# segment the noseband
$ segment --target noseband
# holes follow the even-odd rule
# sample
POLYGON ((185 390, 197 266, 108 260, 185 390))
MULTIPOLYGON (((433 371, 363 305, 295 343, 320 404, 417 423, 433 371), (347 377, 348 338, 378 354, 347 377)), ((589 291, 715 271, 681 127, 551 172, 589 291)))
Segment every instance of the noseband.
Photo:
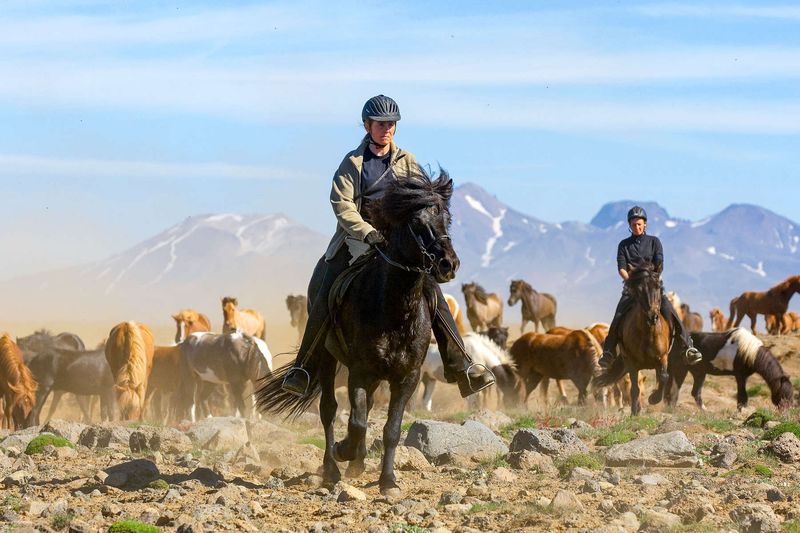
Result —
POLYGON ((450 241, 450 236, 446 233, 437 237, 433 232, 429 225, 424 225, 432 239, 429 244, 425 245, 421 237, 415 233, 410 224, 406 224, 408 229, 418 246, 423 258, 422 266, 410 266, 404 265, 390 258, 378 247, 375 248, 380 256, 390 265, 408 272, 415 272, 425 274, 431 274, 436 261, 434 254, 430 252, 430 248, 441 241, 450 241))

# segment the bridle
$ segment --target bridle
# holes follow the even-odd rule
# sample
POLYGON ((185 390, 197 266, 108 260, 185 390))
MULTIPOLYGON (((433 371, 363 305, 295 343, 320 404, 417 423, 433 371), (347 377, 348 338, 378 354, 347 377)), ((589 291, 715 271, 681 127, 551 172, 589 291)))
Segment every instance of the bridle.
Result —
POLYGON ((429 249, 439 242, 452 240, 447 232, 437 237, 427 223, 425 226, 431 239, 426 246, 421 237, 412 229, 410 224, 405 225, 417 244, 423 257, 422 266, 410 266, 402 264, 392 259, 378 247, 375 248, 379 255, 390 265, 408 272, 415 272, 430 275, 436 263, 436 257, 429 249))

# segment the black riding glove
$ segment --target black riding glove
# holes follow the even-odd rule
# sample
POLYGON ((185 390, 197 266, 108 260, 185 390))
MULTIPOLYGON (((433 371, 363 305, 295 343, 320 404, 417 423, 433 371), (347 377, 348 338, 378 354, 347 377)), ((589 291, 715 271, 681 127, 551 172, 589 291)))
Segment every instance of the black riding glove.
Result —
POLYGON ((381 233, 377 230, 373 230, 365 237, 364 242, 372 247, 384 249, 387 243, 385 239, 381 233))

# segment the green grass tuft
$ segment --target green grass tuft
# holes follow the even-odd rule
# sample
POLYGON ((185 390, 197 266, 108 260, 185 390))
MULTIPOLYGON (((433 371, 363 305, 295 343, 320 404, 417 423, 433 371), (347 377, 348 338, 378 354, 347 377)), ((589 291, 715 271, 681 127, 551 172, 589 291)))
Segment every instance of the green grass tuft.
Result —
POLYGON ((473 504, 468 513, 472 514, 499 510, 503 506, 498 502, 487 502, 489 503, 473 504))
POLYGON ((745 426, 756 428, 762 428, 766 423, 770 421, 775 420, 775 417, 771 411, 767 409, 763 408, 759 408, 747 418, 744 423, 745 426))
POLYGON ((747 388, 746 390, 748 397, 757 397, 755 396, 768 397, 769 395, 769 391, 767 387, 763 383, 758 383, 747 388))
POLYGON ((425 529, 419 526, 411 525, 403 523, 392 524, 389 528, 389 533, 425 533, 425 529))
POLYGON ((612 430, 599 438, 595 443, 599 446, 610 446, 616 444, 623 444, 635 439, 637 435, 633 432, 628 430, 612 430))
POLYGON ((11 494, 7 494, 0 502, 0 509, 5 509, 13 511, 18 513, 22 507, 22 501, 18 496, 11 494))
POLYGON ((166 490, 169 488, 169 484, 164 480, 162 479, 158 479, 149 483, 148 487, 152 489, 161 490, 166 490))
POLYGON ((320 449, 325 450, 325 439, 321 437, 312 436, 304 438, 300 441, 300 444, 310 444, 320 449))
POLYGON ((508 439, 512 439, 517 430, 537 427, 536 419, 529 415, 525 415, 518 417, 510 424, 503 426, 500 431, 501 435, 508 439))
POLYGON ((134 520, 124 520, 116 522, 109 527, 108 533, 161 533, 161 529, 157 527, 134 520))
POLYGON ((580 467, 592 470, 600 470, 603 466, 603 461, 598 455, 589 453, 577 453, 556 461, 556 465, 562 477, 567 477, 575 467, 580 467))
POLYGON ((721 476, 725 478, 736 476, 755 477, 761 477, 770 478, 774 475, 772 469, 766 465, 760 464, 756 464, 751 466, 745 466, 726 472, 721 476))
POLYGON ((67 447, 74 448, 75 446, 68 440, 62 437, 49 434, 41 434, 31 440, 26 448, 25 453, 29 455, 42 453, 44 447, 51 445, 58 447, 67 447))
POLYGON ((733 430, 737 427, 737 423, 731 420, 716 418, 706 414, 702 414, 695 417, 695 420, 701 424, 706 428, 717 433, 725 433, 733 430))
POLYGON ((775 427, 764 432, 763 437, 764 440, 773 440, 785 432, 789 432, 800 438, 800 423, 787 421, 779 424, 775 427))
POLYGON ((486 469, 493 469, 501 467, 510 467, 510 464, 507 462, 505 454, 499 453, 494 458, 481 460, 479 464, 486 469))
POLYGON ((800 533, 800 520, 796 519, 785 521, 782 526, 782 531, 788 533, 800 533))
POLYGON ((63 512, 55 514, 51 518, 51 527, 56 530, 62 530, 68 528, 75 516, 73 513, 67 512, 63 512))

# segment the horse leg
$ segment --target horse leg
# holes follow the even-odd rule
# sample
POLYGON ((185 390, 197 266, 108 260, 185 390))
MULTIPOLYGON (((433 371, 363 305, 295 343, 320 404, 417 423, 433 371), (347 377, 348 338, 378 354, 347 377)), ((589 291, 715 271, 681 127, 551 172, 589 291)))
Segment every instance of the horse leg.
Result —
MULTIPOLYGON (((363 437, 357 447, 356 458, 350 461, 344 475, 350 478, 357 478, 366 470, 365 459, 367 454, 366 441, 366 430, 363 437)), ((379 381, 374 381, 367 390, 367 398, 366 413, 364 418, 368 421, 369 414, 374 404, 374 394, 381 382, 379 381)))
POLYGON ((702 388, 704 384, 706 377, 706 373, 698 374, 693 373, 693 380, 692 395, 698 408, 704 411, 705 409, 702 397, 702 388))
POLYGON ((747 406, 748 400, 748 395, 746 389, 746 383, 747 377, 742 374, 736 375, 737 391, 737 408, 740 412, 747 406))
POLYGON ((563 382, 563 380, 556 380, 557 385, 559 389, 560 396, 560 400, 564 405, 568 404, 568 401, 566 393, 565 386, 563 382))
MULTIPOLYGON (((549 378, 542 378, 542 380, 540 383, 540 399, 546 409, 548 406, 548 402, 549 382, 550 382, 549 378)), ((533 385, 531 389, 532 390, 537 386, 533 385)))
POLYGON ((634 416, 638 416, 641 410, 641 406, 639 400, 640 390, 638 381, 638 377, 639 371, 635 369, 628 372, 631 381, 631 385, 630 389, 631 397, 630 401, 631 403, 631 414, 634 416))
POLYGON ((235 410, 239 417, 249 419, 251 414, 250 410, 247 409, 244 398, 245 388, 246 382, 237 382, 229 384, 231 394, 235 410))
POLYGON ((753 335, 757 334, 756 328, 757 314, 753 313, 747 315, 750 319, 751 323, 751 330, 753 335))
POLYGON ((396 482, 396 477, 394 473, 394 461, 396 449, 399 444, 404 407, 413 392, 419 377, 418 371, 401 382, 393 381, 389 384, 391 393, 387 420, 384 426, 383 435, 384 451, 382 461, 382 469, 379 481, 379 486, 381 494, 388 497, 397 497, 402 493, 396 482))
POLYGON ((65 393, 64 391, 54 390, 50 406, 49 407, 48 412, 45 418, 44 423, 48 423, 53 416, 59 402, 61 398, 65 393))
POLYGON ((423 388, 424 386, 422 402, 423 404, 423 409, 428 412, 432 412, 432 399, 433 393, 435 389, 436 384, 436 380, 426 375, 422 378, 423 388))
POLYGON ((347 435, 343 440, 336 443, 333 450, 334 457, 338 462, 356 460, 359 447, 366 436, 367 426, 367 390, 369 386, 366 376, 359 375, 351 369, 348 381, 348 393, 351 406, 347 435))
POLYGON ((681 368, 673 370, 672 381, 673 385, 670 392, 668 405, 673 408, 677 405, 679 396, 680 389, 684 382, 688 371, 686 367, 682 365, 681 368))
POLYGON ((324 357, 320 364, 319 375, 321 390, 321 396, 319 404, 320 419, 324 430, 326 443, 323 461, 323 478, 325 485, 332 486, 341 480, 341 474, 333 454, 335 444, 334 423, 338 406, 335 393, 336 360, 329 355, 324 357))
POLYGON ((91 414, 92 408, 91 404, 92 398, 91 396, 80 395, 76 395, 76 400, 82 412, 84 419, 85 423, 90 423, 91 419, 91 414))
POLYGON ((668 384, 669 378, 669 374, 665 365, 658 364, 655 369, 656 372, 657 386, 656 390, 649 396, 648 401, 649 405, 655 405, 661 402, 663 398, 665 389, 668 384))

